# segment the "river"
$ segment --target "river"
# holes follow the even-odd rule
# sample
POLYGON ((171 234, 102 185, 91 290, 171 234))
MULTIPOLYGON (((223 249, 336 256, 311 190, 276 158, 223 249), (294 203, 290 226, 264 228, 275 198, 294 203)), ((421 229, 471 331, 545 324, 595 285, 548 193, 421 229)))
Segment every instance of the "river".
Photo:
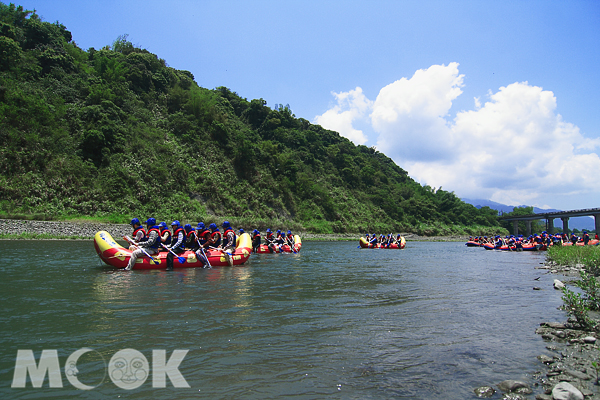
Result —
POLYGON ((173 271, 117 271, 99 261, 91 241, 1 241, 0 316, 0 398, 78 398, 189 399, 324 399, 464 399, 475 398, 473 388, 515 378, 534 384, 531 374, 544 367, 535 357, 546 352, 544 340, 534 332, 541 322, 567 320, 564 312, 557 309, 562 303, 561 293, 552 289, 553 276, 534 268, 545 261, 545 253, 488 251, 458 243, 409 242, 404 250, 358 249, 355 242, 305 242, 300 253, 253 255, 245 266, 209 269, 180 269, 173 271), (59 357, 63 387, 50 387, 47 376, 41 389, 32 387, 29 377, 25 388, 12 388, 18 350, 32 349, 37 361, 43 349, 54 349, 59 357), (113 355, 126 348, 140 352, 147 360, 137 388, 129 390, 116 385, 109 364, 113 355), (156 387, 153 351, 165 350, 167 359, 178 350, 188 350, 171 375, 164 375, 166 388, 156 387), (81 390, 67 379, 66 358, 81 348, 93 349, 79 358, 77 379, 91 390, 81 390), (179 372, 190 388, 174 387, 170 379, 179 372))

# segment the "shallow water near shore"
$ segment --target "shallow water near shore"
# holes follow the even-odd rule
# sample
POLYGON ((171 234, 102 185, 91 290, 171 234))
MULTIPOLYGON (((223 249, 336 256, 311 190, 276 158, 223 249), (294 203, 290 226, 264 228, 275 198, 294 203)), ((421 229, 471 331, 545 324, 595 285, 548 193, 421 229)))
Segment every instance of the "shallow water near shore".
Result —
POLYGON ((357 249, 357 242, 306 242, 299 254, 253 255, 245 266, 211 269, 181 269, 173 271, 117 271, 101 263, 90 241, 0 241, 2 253, 0 291, 2 306, 0 313, 0 398, 63 398, 76 395, 81 398, 230 399, 319 398, 368 399, 474 399, 474 387, 496 384, 509 378, 534 382, 530 375, 543 367, 535 357, 545 352, 545 341, 534 331, 542 321, 565 321, 560 292, 552 289, 553 276, 535 268, 545 261, 545 253, 487 251, 457 243, 410 242, 404 250, 357 249), (116 386, 108 375, 106 365, 117 351, 130 348, 143 353, 152 367, 153 350, 166 350, 168 358, 176 348, 189 350, 178 369, 191 388, 174 388, 167 376, 167 388, 153 388, 152 373, 140 387, 129 391, 116 386), (94 349, 78 362, 80 381, 95 387, 87 392, 72 387, 62 370, 63 388, 49 388, 47 377, 42 388, 11 388, 18 349, 32 349, 38 359, 43 349, 57 349, 62 368, 69 354, 84 347, 94 349))

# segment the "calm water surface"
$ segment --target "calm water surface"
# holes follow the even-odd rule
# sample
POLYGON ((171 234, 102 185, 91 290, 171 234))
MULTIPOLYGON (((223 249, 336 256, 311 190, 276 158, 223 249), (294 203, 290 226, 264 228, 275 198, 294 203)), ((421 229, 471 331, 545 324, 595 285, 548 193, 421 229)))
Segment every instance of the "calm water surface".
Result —
POLYGON ((0 300, 0 398, 64 398, 75 395, 80 398, 187 399, 330 399, 472 399, 475 386, 494 385, 505 379, 523 379, 532 383, 531 373, 542 368, 535 356, 545 353, 545 342, 534 332, 540 322, 567 319, 557 308, 561 305, 560 292, 552 290, 553 276, 534 268, 544 261, 545 253, 507 253, 466 247, 463 243, 409 242, 404 250, 357 249, 355 242, 306 242, 299 254, 254 255, 244 267, 166 271, 116 271, 100 262, 90 241, 0 241, 1 262, 0 300), (167 388, 152 388, 152 376, 139 389, 121 390, 106 375, 106 363, 119 349, 138 349, 152 362, 152 349, 165 349, 169 356, 175 348, 190 350, 178 368, 192 388, 174 388, 167 378, 167 388), (32 349, 38 358, 43 349, 57 349, 62 365, 70 354, 84 346, 96 350, 79 359, 80 380, 97 388, 84 392, 71 386, 63 373, 63 388, 49 388, 47 378, 42 388, 11 389, 17 349, 32 349))

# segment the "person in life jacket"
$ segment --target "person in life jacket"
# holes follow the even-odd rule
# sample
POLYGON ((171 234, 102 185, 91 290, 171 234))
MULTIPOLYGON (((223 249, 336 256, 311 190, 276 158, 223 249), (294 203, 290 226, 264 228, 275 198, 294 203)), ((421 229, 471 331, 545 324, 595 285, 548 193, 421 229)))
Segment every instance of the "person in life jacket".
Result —
POLYGON ((233 253, 236 247, 236 234, 228 221, 224 221, 222 225, 224 231, 223 233, 221 246, 219 248, 225 256, 229 265, 233 267, 233 253))
POLYGON ((573 246, 577 243, 579 239, 577 235, 574 233, 572 233, 571 238, 571 242, 573 246))
POLYGON ((196 258, 202 262, 204 268, 211 267, 206 254, 205 249, 209 246, 210 236, 210 232, 205 226, 204 222, 199 222, 195 231, 196 235, 195 238, 197 241, 198 248, 195 250, 196 258))
POLYGON ((374 232, 371 236, 370 240, 367 234, 367 240, 370 246, 371 247, 375 248, 377 244, 377 237, 375 233, 374 232))
POLYGON ((221 245, 221 233, 214 222, 209 225, 210 234, 211 233, 210 237, 209 246, 213 247, 217 247, 221 245))
POLYGON ((171 232, 168 228, 166 222, 162 222, 158 225, 162 228, 160 228, 161 232, 161 245, 159 249, 159 251, 169 251, 163 246, 167 246, 170 245, 171 241, 171 232))
POLYGON ((285 239, 284 235, 280 229, 278 229, 275 236, 274 242, 276 250, 281 253, 282 251, 283 253, 282 247, 285 241, 285 239))
POLYGON ((516 248, 516 240, 514 236, 515 235, 511 235, 508 240, 507 243, 508 247, 511 249, 516 248))
POLYGON ((284 235, 280 229, 278 229, 276 234, 275 243, 276 243, 280 246, 284 244, 285 240, 284 235))
POLYGON ((292 250, 294 250, 295 242, 294 237, 292 234, 291 230, 288 230, 286 235, 285 238, 286 243, 290 246, 292 250))
POLYGON ((184 229, 186 236, 186 248, 190 250, 195 252, 199 247, 195 229, 189 224, 185 224, 187 225, 184 225, 184 229))
MULTIPOLYGON (((147 234, 145 230, 142 226, 140 220, 137 218, 133 218, 130 223, 133 229, 133 240, 137 242, 141 241, 146 239, 147 235, 147 234)), ((132 245, 128 248, 131 250, 135 250, 135 246, 132 245)))
POLYGON ((582 240, 583 238, 584 245, 588 245, 589 241, 590 241, 590 237, 588 233, 585 231, 583 231, 583 235, 582 240))
MULTIPOLYGON (((172 232, 171 241, 172 245, 166 246, 176 254, 180 254, 184 252, 186 243, 185 236, 186 238, 185 232, 178 220, 174 220, 171 224, 172 232)), ((167 256, 167 270, 173 270, 173 266, 174 254, 170 252, 167 256)))
POLYGON ((395 241, 394 237, 392 233, 390 233, 387 238, 387 248, 389 248, 393 243, 394 245, 395 241))
POLYGON ((273 234, 270 228, 268 228, 267 227, 265 240, 270 252, 271 253, 275 252, 276 248, 274 235, 273 234))
POLYGON ((522 244, 523 239, 523 235, 519 235, 519 236, 515 238, 515 245, 516 249, 520 249, 521 250, 523 249, 522 244))
POLYGON ((252 245, 253 251, 255 254, 258 250, 261 244, 261 235, 258 229, 254 229, 252 233, 252 245))
POLYGON ((138 242, 134 242, 137 248, 132 252, 131 257, 127 266, 124 270, 131 270, 139 256, 145 254, 144 249, 149 255, 153 255, 158 253, 158 249, 160 245, 160 226, 156 225, 156 221, 155 218, 149 218, 145 223, 147 227, 148 237, 145 239, 138 242))
POLYGON ((401 234, 397 234, 396 241, 397 244, 399 248, 401 247, 402 239, 402 238, 401 234))
POLYGON ((210 230, 206 228, 205 224, 203 222, 199 222, 196 229, 199 245, 206 250, 209 246, 210 238, 211 238, 211 234, 210 230))
POLYGON ((503 244, 504 244, 502 239, 501 236, 498 235, 494 238, 496 239, 495 244, 495 248, 499 248, 503 246, 503 244))

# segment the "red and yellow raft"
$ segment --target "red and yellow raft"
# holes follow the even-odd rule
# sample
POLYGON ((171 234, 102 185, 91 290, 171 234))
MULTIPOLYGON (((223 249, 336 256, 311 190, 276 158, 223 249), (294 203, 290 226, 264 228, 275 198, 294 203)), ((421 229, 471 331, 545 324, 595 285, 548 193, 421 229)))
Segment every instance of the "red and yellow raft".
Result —
POLYGON ((294 252, 295 253, 299 252, 302 246, 301 239, 299 235, 294 235, 294 249, 287 243, 283 245, 277 250, 276 246, 274 250, 269 249, 268 245, 264 244, 260 245, 256 252, 259 254, 274 253, 281 252, 290 253, 294 252))
POLYGON ((406 245, 405 237, 401 237, 400 242, 398 243, 393 243, 389 246, 385 245, 382 246, 379 242, 375 245, 371 244, 363 237, 362 236, 359 240, 360 247, 363 248, 378 248, 389 249, 404 249, 406 245))
MULTIPOLYGON (((132 251, 116 242, 108 232, 104 231, 98 231, 94 237, 94 246, 101 259, 107 264, 113 267, 122 269, 126 267, 129 261, 132 251)), ((251 255, 252 247, 251 239, 249 233, 244 233, 238 237, 236 249, 232 256, 233 260, 233 265, 240 265, 245 263, 251 255)), ((166 259, 168 252, 161 252, 152 256, 155 261, 144 255, 137 259, 133 269, 167 269, 166 259)), ((202 262, 197 259, 194 252, 188 250, 174 257, 173 268, 186 268, 203 267, 202 262), (185 262, 181 264, 178 260, 178 256, 185 258, 185 262)), ((229 266, 228 262, 223 252, 216 250, 207 250, 206 254, 211 267, 222 266, 229 266)))

